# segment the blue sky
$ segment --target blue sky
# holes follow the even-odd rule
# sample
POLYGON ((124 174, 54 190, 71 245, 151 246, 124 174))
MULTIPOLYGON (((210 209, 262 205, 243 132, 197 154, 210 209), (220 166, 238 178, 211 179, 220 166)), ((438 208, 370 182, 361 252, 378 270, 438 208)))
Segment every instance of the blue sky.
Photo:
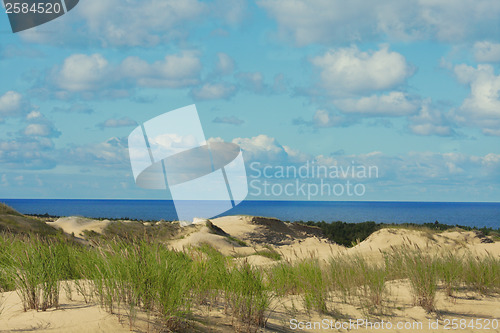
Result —
MULTIPOLYGON (((134 183, 127 150, 127 137, 137 125, 162 113, 195 103, 207 137, 237 143, 242 147, 247 165, 299 167, 309 162, 327 166, 356 165, 377 166, 379 173, 377 179, 351 179, 367 188, 364 196, 317 196, 319 200, 500 201, 500 4, 497 0, 417 1, 266 0, 162 1, 82 0, 76 8, 58 19, 28 31, 12 34, 6 14, 0 12, 0 198, 167 198, 165 192, 139 189, 134 183)), ((304 199, 299 195, 265 197, 251 194, 248 199, 304 199)), ((282 184, 284 179, 267 179, 273 184, 282 184)))

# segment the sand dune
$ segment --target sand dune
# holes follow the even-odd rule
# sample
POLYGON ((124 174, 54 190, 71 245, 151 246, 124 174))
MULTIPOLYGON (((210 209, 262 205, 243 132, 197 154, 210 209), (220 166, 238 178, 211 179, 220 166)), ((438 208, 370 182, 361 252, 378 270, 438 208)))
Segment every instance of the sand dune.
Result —
POLYGON ((82 236, 83 231, 87 230, 89 231, 93 231, 98 233, 102 233, 104 228, 111 222, 108 220, 94 220, 82 217, 71 216, 73 217, 62 217, 53 222, 47 222, 47 224, 56 228, 62 229, 65 233, 69 234, 73 234, 78 237, 82 236))
POLYGON ((387 228, 375 232, 362 242, 352 248, 347 250, 349 254, 359 254, 372 259, 382 259, 382 252, 405 245, 412 247, 417 247, 431 253, 451 251, 458 253, 464 254, 468 253, 482 256, 490 254, 500 256, 500 243, 497 242, 489 243, 489 238, 483 236, 473 231, 446 231, 438 233, 427 231, 414 230, 395 228, 387 228))
MULTIPOLYGON (((190 247, 210 244, 226 256, 233 256, 236 263, 245 261, 255 266, 264 267, 275 264, 277 260, 258 254, 259 251, 274 251, 280 254, 282 259, 292 261, 314 257, 324 261, 333 256, 360 255, 375 262, 383 259, 382 252, 406 245, 420 248, 428 252, 441 253, 450 252, 500 256, 500 242, 493 242, 477 232, 457 230, 438 233, 398 228, 380 229, 352 248, 341 246, 326 239, 319 228, 283 222, 276 219, 247 216, 228 216, 198 223, 185 228, 165 245, 179 251, 190 247)), ((94 304, 86 304, 75 292, 70 300, 61 290, 62 304, 61 309, 43 312, 29 311, 24 313, 18 295, 14 292, 4 293, 3 310, 0 314, 0 331, 81 332, 129 332, 126 313, 121 316, 110 315, 94 304)), ((465 292, 452 299, 446 296, 443 291, 438 291, 437 306, 441 311, 439 315, 426 313, 422 308, 414 305, 408 281, 395 280, 386 282, 391 294, 391 302, 396 305, 389 317, 379 317, 392 323, 413 321, 423 323, 423 328, 418 332, 447 332, 443 325, 446 319, 500 318, 500 302, 497 296, 471 296, 465 292), (437 320, 440 324, 440 330, 428 328, 428 322, 437 320)), ((290 296, 275 303, 266 328, 262 332, 278 332, 294 331, 289 329, 292 316, 301 321, 319 321, 330 316, 314 313, 305 313, 297 296, 290 296)), ((77 217, 67 217, 48 224, 80 237, 85 229, 101 233, 110 221, 101 221, 77 217)), ((227 319, 222 311, 213 313, 204 319, 207 324, 202 331, 223 332, 234 331, 230 324, 224 324, 227 319)), ((333 299, 336 309, 350 318, 365 318, 363 311, 355 306, 333 299)), ((338 330, 307 329, 303 332, 337 332, 338 330)), ((394 330, 377 330, 388 332, 408 332, 412 330, 394 330)), ((362 328, 356 332, 374 332, 362 328)), ((475 332, 469 328, 459 332, 475 332)), ((140 324, 135 329, 141 331, 140 324)), ((491 332, 500 332, 492 328, 491 332)))
MULTIPOLYGON (((210 221, 229 235, 243 241, 255 249, 262 249, 264 245, 273 248, 282 255, 284 259, 291 260, 308 258, 312 256, 326 260, 333 256, 344 254, 365 256, 373 260, 383 260, 382 252, 404 245, 421 248, 431 252, 448 251, 454 251, 460 253, 469 253, 481 256, 491 254, 500 256, 500 242, 489 243, 489 239, 476 232, 459 230, 447 231, 439 233, 434 232, 399 228, 388 228, 377 231, 354 247, 348 248, 334 243, 323 237, 322 232, 317 228, 283 222, 278 219, 247 216, 227 216, 210 221)), ((213 234, 207 229, 201 229, 188 237, 178 242, 176 248, 180 245, 184 246, 208 243, 226 254, 231 253, 248 254, 252 251, 246 251, 244 247, 235 247, 227 242, 227 238, 213 234)))

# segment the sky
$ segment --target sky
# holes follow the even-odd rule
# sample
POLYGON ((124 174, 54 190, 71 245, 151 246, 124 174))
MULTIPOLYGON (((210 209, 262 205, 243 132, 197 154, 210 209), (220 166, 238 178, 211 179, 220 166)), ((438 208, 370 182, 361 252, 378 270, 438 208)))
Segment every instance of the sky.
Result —
POLYGON ((134 182, 128 151, 128 136, 138 125, 165 112, 195 104, 207 139, 237 143, 243 151, 249 184, 249 199, 290 200, 500 201, 500 3, 496 0, 408 0, 353 1, 333 0, 183 0, 82 0, 72 11, 42 26, 13 34, 3 9, 0 20, 0 198, 35 198, 170 199, 167 191, 140 189, 134 182), (318 177, 276 174, 283 168, 296 171, 305 166, 323 166, 330 171, 375 167, 378 172, 368 175, 348 173, 318 177), (314 192, 323 182, 337 188, 336 194, 314 192), (349 195, 347 182, 358 189, 357 194, 349 195), (288 183, 290 192, 283 191, 288 183))

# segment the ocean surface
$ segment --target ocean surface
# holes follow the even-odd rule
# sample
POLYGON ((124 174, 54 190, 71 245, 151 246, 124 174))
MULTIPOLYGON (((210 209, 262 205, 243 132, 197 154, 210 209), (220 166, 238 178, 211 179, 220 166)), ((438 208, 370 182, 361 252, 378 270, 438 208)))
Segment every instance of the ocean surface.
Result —
MULTIPOLYGON (((438 222, 453 225, 459 225, 500 228, 500 203, 478 203, 434 202, 360 202, 338 201, 330 202, 320 201, 244 201, 239 205, 221 215, 236 215, 240 214, 273 217, 288 221, 334 221, 357 222, 370 221, 392 223, 401 223, 408 222, 417 223, 438 222)), ((24 214, 46 214, 60 216, 80 215, 88 217, 127 218, 149 220, 173 220, 177 218, 174 206, 172 201, 152 200, 93 200, 37 199, 0 199, 0 200, 24 214)), ((197 208, 211 205, 210 201, 193 202, 197 208)))

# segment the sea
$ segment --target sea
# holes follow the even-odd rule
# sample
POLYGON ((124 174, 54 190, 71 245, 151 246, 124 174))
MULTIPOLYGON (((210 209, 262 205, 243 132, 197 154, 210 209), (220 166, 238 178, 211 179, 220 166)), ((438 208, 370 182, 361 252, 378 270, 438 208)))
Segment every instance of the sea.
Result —
MULTIPOLYGON (((391 223, 433 223, 437 221, 443 224, 482 227, 500 228, 500 202, 399 202, 377 201, 265 201, 247 200, 219 216, 234 215, 251 215, 273 217, 286 221, 341 221, 354 223, 368 221, 391 223)), ((173 202, 169 200, 94 200, 72 199, 0 199, 3 202, 24 214, 48 214, 54 216, 83 216, 93 218, 124 218, 144 220, 176 220, 177 216, 173 202)), ((197 208, 210 206, 214 203, 210 201, 192 202, 197 208)))

